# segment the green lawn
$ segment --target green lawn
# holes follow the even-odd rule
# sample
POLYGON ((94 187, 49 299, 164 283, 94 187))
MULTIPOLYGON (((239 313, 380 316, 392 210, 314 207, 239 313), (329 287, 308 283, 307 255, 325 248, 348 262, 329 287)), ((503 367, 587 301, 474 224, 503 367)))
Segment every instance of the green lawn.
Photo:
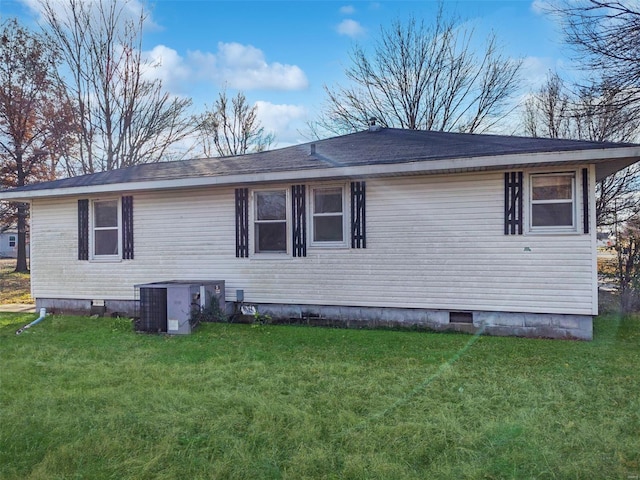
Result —
POLYGON ((640 318, 608 316, 596 320, 594 342, 558 341, 399 331, 352 330, 206 323, 191 336, 171 337, 134 334, 126 320, 52 316, 17 337, 14 332, 35 315, 0 314, 0 475, 1 479, 421 479, 637 479, 640 474, 640 318))

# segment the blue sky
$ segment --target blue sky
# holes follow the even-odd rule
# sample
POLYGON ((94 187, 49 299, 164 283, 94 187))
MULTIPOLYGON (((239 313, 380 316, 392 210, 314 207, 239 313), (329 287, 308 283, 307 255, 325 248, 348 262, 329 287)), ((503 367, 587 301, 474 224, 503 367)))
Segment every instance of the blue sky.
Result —
MULTIPOLYGON (((348 1, 326 0, 271 1, 157 0, 152 6, 143 39, 145 54, 160 64, 155 73, 171 93, 193 97, 194 112, 214 103, 219 91, 226 86, 230 96, 242 89, 250 103, 258 105, 261 121, 266 130, 275 132, 278 147, 307 141, 305 122, 314 118, 324 100, 323 85, 345 83, 344 70, 349 64, 349 54, 356 42, 366 48, 376 39, 382 26, 389 26, 394 19, 406 19, 412 15, 427 22, 434 18, 438 5, 435 0, 411 1, 348 1)), ((523 95, 541 85, 550 69, 566 72, 570 65, 556 25, 541 11, 542 0, 467 0, 453 1, 445 0, 445 11, 457 14, 476 30, 474 38, 481 44, 490 32, 494 32, 506 55, 523 59, 523 95)), ((36 0, 0 0, 0 15, 3 19, 16 16, 25 24, 33 27, 38 19, 36 0)), ((134 10, 141 5, 135 0, 131 5, 134 10)))

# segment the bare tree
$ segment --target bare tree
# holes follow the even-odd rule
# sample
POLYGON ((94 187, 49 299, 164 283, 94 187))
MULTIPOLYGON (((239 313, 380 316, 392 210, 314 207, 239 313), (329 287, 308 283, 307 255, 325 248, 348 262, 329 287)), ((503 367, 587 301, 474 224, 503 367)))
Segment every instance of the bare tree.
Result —
POLYGON ((48 33, 59 48, 65 64, 64 73, 67 89, 75 106, 79 147, 73 158, 67 158, 67 173, 71 175, 108 170, 143 163, 156 162, 175 152, 172 148, 192 132, 191 122, 185 113, 192 100, 173 98, 164 91, 160 80, 150 78, 149 74, 154 66, 142 59, 142 28, 146 18, 144 11, 131 15, 134 10, 132 0, 98 0, 89 2, 81 0, 39 0, 48 33))
MULTIPOLYGON (((50 45, 43 39, 21 27, 16 20, 8 20, 0 28, 0 187, 21 187, 31 182, 53 179, 61 150, 72 147, 72 123, 69 118, 70 108, 65 104, 63 90, 57 79, 55 69, 57 60, 50 45)), ((27 272, 26 247, 28 205, 23 203, 5 204, 0 209, 2 223, 9 224, 14 223, 17 227, 17 257, 16 272, 27 272)))
MULTIPOLYGON (((550 11, 560 18, 567 43, 574 49, 576 65, 587 72, 586 81, 579 87, 581 108, 577 112, 574 121, 577 137, 595 140, 626 141, 636 141, 638 137, 640 112, 640 11, 637 2, 590 0, 553 0, 550 11)), ((597 186, 596 208, 599 225, 613 227, 616 234, 616 259, 613 278, 619 289, 622 311, 627 312, 637 307, 640 296, 640 259, 639 210, 640 167, 634 165, 600 181, 597 186)))
POLYGON ((553 5, 551 11, 561 19, 566 42, 575 49, 577 64, 591 75, 595 74, 606 88, 612 88, 619 92, 616 98, 616 105, 622 105, 633 108, 637 115, 640 110, 640 10, 637 2, 625 1, 581 0, 557 0, 553 5))
MULTIPOLYGON (((590 87, 574 87, 576 92, 569 89, 558 73, 551 73, 548 77, 547 82, 525 102, 523 120, 525 133, 534 137, 567 138, 594 141, 631 142, 635 140, 640 132, 640 119, 634 114, 634 110, 619 99, 625 95, 613 88, 602 89, 602 83, 595 83, 590 87)), ((598 182, 596 189, 596 216, 598 226, 612 226, 617 221, 622 221, 635 215, 640 211, 640 200, 637 194, 640 187, 640 167, 633 165, 598 182)))
POLYGON ((615 86, 600 82, 595 82, 590 86, 578 88, 578 103, 573 114, 576 131, 576 137, 594 141, 631 142, 636 140, 640 131, 640 120, 635 109, 624 100, 628 95, 615 86))
POLYGON ((539 90, 528 97, 524 105, 523 121, 525 134, 532 137, 571 138, 571 126, 570 99, 562 79, 557 73, 550 73, 546 82, 539 90))
POLYGON ((332 133, 343 133, 357 130, 368 124, 370 117, 376 117, 383 126, 411 129, 424 129, 446 131, 483 132, 494 126, 509 110, 509 103, 519 86, 520 61, 506 58, 500 53, 495 36, 490 36, 482 52, 476 53, 472 48, 474 31, 464 27, 455 18, 446 18, 441 7, 432 25, 427 25, 412 18, 405 23, 395 20, 389 29, 382 27, 372 53, 357 45, 351 54, 352 65, 346 71, 346 77, 350 82, 349 86, 325 87, 327 97, 326 104, 317 125, 311 125, 312 130, 318 131, 318 126, 332 133))
POLYGON ((252 152, 259 152, 268 149, 275 139, 272 133, 266 134, 257 117, 257 106, 250 107, 243 93, 239 91, 236 96, 229 100, 226 90, 222 90, 212 109, 208 110, 197 119, 198 129, 198 140, 206 157, 240 155, 252 152))
MULTIPOLYGON (((637 140, 640 133, 640 120, 635 109, 624 100, 625 94, 614 88, 606 88, 601 82, 589 88, 585 87, 580 89, 579 102, 573 117, 575 128, 575 138, 585 139, 595 141, 632 142, 637 140)), ((596 186, 596 219, 599 226, 611 228, 618 222, 623 222, 640 214, 640 165, 634 164, 599 181, 596 186)))
POLYGON ((634 215, 616 230, 616 241, 612 248, 615 255, 612 259, 603 260, 604 267, 599 273, 614 283, 618 288, 621 312, 626 313, 637 311, 640 306, 640 217, 634 215))

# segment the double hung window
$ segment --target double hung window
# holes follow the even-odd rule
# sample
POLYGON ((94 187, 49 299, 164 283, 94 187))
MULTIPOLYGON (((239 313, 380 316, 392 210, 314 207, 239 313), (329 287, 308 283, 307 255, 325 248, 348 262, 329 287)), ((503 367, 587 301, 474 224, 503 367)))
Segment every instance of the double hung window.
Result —
POLYGON ((273 190, 271 191, 258 191, 254 192, 255 216, 255 249, 256 253, 287 253, 287 197, 286 190, 273 190))
POLYGON ((343 188, 339 187, 331 188, 316 188, 312 189, 312 216, 313 220, 312 227, 313 243, 330 243, 332 244, 344 242, 344 201, 343 188))
POLYGON ((13 248, 16 247, 16 236, 14 235, 10 235, 8 239, 9 245, 9 247, 13 248))
POLYGON ((120 252, 120 236, 119 211, 118 200, 102 200, 93 202, 93 253, 94 257, 100 257, 104 258, 118 256, 120 252))
POLYGON ((575 230, 575 195, 575 173, 559 173, 557 174, 541 174, 531 175, 530 201, 531 205, 530 216, 531 231, 538 231, 575 230))
POLYGON ((364 239, 364 182, 358 182, 359 190, 355 189, 352 181, 352 204, 357 199, 358 207, 353 209, 351 225, 349 223, 347 189, 346 184, 322 184, 309 186, 302 184, 291 185, 290 187, 257 189, 250 192, 248 188, 238 188, 235 192, 236 234, 236 257, 241 258, 248 257, 251 243, 251 254, 289 254, 293 257, 307 257, 307 243, 312 247, 339 248, 347 248, 349 238, 357 238, 358 241, 352 244, 352 248, 365 248, 364 239))
POLYGON ((78 260, 95 260, 99 261, 130 260, 134 259, 133 196, 123 196, 119 198, 90 200, 86 199, 78 199, 78 260))

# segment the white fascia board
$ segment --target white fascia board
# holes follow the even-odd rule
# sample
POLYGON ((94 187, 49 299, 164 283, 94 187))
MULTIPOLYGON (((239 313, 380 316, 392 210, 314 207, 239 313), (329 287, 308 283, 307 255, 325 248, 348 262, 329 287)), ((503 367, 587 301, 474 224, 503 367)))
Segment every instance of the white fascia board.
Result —
POLYGON ((640 146, 610 148, 557 152, 550 152, 472 157, 464 157, 436 160, 409 160, 403 163, 380 164, 283 171, 230 175, 190 177, 171 179, 131 182, 62 188, 43 189, 24 192, 0 191, 0 200, 23 201, 39 198, 88 195, 92 194, 206 187, 211 186, 245 185, 260 183, 272 183, 305 180, 309 181, 336 178, 361 178, 383 176, 459 173, 471 171, 509 169, 531 166, 541 167, 548 165, 587 163, 596 163, 613 160, 628 159, 630 163, 640 160, 640 146))

